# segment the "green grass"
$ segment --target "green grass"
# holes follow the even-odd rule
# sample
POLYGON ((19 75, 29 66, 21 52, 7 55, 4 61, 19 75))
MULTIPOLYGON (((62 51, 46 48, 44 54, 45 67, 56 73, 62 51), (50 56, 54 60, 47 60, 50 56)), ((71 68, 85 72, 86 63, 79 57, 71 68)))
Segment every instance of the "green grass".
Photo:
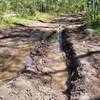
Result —
POLYGON ((96 30, 99 32, 100 32, 100 21, 95 21, 97 22, 92 22, 88 24, 88 27, 96 30))
POLYGON ((25 22, 27 20, 44 20, 53 18, 57 16, 56 14, 52 15, 53 14, 43 13, 35 13, 37 14, 32 16, 18 17, 9 17, 0 19, 0 26, 11 25, 15 23, 19 24, 25 22))
POLYGON ((89 23, 87 24, 87 28, 93 29, 96 30, 96 35, 99 35, 100 37, 100 20, 97 20, 99 21, 89 23))
POLYGON ((21 23, 25 21, 27 19, 22 18, 12 17, 7 17, 9 18, 4 18, 0 20, 0 24, 1 26, 6 25, 10 25, 14 23, 21 23))
POLYGON ((84 17, 83 15, 82 20, 84 20, 84 25, 83 25, 78 28, 82 31, 84 31, 86 29, 93 29, 94 30, 96 35, 100 36, 100 16, 99 19, 97 21, 91 22, 87 22, 84 18, 84 17))

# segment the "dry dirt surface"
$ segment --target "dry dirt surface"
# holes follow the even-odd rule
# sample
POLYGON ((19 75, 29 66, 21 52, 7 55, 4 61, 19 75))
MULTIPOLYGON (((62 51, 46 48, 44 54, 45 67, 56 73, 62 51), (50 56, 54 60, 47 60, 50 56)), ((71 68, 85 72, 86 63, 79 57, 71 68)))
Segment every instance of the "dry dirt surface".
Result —
POLYGON ((89 29, 84 30, 80 30, 80 26, 84 23, 81 19, 81 14, 76 14, 74 15, 64 15, 60 17, 51 20, 45 21, 27 21, 22 24, 9 26, 7 27, 0 27, 0 100, 99 100, 100 90, 100 37, 95 36, 93 31, 89 29), (62 26, 59 30, 59 25, 62 26))

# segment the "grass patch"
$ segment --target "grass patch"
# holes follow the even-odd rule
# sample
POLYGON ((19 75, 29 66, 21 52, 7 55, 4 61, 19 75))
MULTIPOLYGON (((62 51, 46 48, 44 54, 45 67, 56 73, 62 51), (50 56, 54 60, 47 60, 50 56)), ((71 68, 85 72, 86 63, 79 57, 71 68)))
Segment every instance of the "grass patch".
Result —
POLYGON ((58 15, 55 14, 45 13, 36 13, 36 15, 32 18, 35 20, 42 20, 54 18, 58 15))
POLYGON ((87 28, 93 29, 97 31, 96 34, 100 36, 100 20, 97 20, 99 21, 89 23, 87 24, 87 28))
POLYGON ((97 30, 99 33, 100 31, 100 21, 95 21, 97 22, 93 22, 88 24, 88 28, 91 28, 97 30))
POLYGON ((6 25, 10 25, 14 23, 21 23, 25 21, 27 19, 15 17, 7 17, 9 18, 4 18, 0 20, 0 24, 1 26, 6 25))
POLYGON ((93 29, 95 34, 96 35, 100 36, 100 20, 99 20, 95 22, 86 23, 83 25, 79 27, 80 32, 81 31, 84 31, 86 29, 93 29))
POLYGON ((38 13, 38 11, 35 15, 31 16, 19 17, 20 16, 16 17, 12 17, 2 18, 0 20, 0 24, 1 26, 10 25, 15 23, 19 24, 25 22, 27 20, 45 20, 53 18, 57 16, 56 14, 52 15, 47 13, 38 13))

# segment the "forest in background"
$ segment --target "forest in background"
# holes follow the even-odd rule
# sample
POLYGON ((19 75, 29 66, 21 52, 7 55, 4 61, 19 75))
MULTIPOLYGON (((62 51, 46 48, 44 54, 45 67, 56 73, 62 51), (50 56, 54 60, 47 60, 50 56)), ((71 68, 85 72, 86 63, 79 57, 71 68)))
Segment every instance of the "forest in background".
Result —
POLYGON ((100 100, 100 0, 0 0, 0 100, 100 100))
POLYGON ((52 16, 57 16, 63 14, 68 14, 82 12, 84 13, 82 18, 87 22, 89 23, 93 22, 91 23, 93 24, 89 25, 95 28, 98 28, 98 30, 100 30, 99 27, 100 25, 98 22, 98 21, 100 17, 100 0, 0 0, 0 24, 4 24, 18 22, 22 21, 26 19, 39 19, 43 17, 46 18, 48 18, 52 16))

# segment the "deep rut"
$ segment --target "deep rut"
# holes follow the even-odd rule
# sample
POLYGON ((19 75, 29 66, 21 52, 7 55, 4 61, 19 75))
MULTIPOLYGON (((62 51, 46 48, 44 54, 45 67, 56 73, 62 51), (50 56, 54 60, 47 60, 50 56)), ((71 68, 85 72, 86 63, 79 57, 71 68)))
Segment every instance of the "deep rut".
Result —
POLYGON ((89 39, 87 39, 83 38, 85 33, 83 32, 81 32, 74 30, 70 31, 70 30, 66 28, 67 29, 62 30, 61 35, 62 33, 62 50, 65 54, 66 58, 66 63, 68 71, 68 79, 66 85, 67 85, 67 89, 65 93, 67 94, 68 100, 99 100, 100 90, 99 86, 100 80, 99 63, 100 65, 100 48, 99 44, 100 45, 99 37, 95 38, 91 41, 89 34, 85 37, 89 39), (96 43, 93 41, 97 40, 97 42, 96 43), (79 32, 79 33, 78 34, 76 33, 79 32), (98 60, 97 61, 97 62, 94 61, 98 60), (99 46, 95 46, 96 45, 97 45, 99 46), (93 47, 95 48, 90 48, 93 47), (80 39, 81 37, 81 41, 80 39), (92 46, 91 44, 92 42, 92 46))

